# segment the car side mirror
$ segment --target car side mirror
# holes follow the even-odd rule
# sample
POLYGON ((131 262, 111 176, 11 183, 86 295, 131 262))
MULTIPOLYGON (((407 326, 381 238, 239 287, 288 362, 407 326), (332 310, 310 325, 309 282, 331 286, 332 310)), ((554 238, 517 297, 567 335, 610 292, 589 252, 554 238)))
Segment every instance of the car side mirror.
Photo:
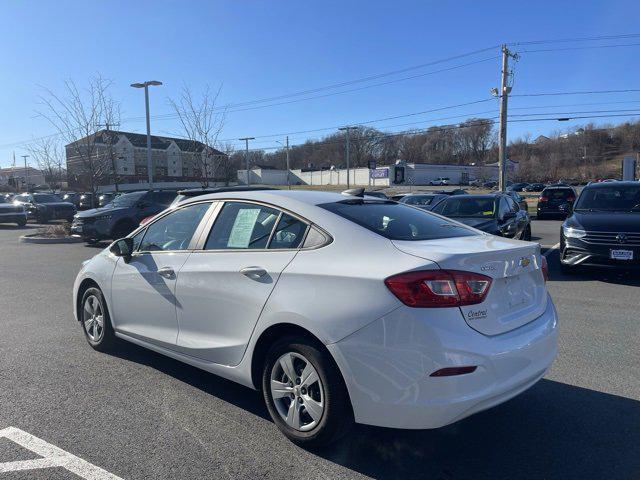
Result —
POLYGON ((133 238, 126 237, 117 240, 112 244, 110 248, 110 252, 116 256, 120 257, 124 257, 125 259, 130 258, 133 252, 134 245, 133 238))

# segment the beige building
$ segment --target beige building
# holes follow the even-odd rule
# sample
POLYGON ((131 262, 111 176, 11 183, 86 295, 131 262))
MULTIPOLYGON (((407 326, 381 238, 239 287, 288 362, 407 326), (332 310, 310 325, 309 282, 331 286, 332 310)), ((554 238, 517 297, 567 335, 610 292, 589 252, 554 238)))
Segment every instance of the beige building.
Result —
POLYGON ((45 177, 41 171, 32 167, 17 167, 0 168, 0 188, 5 187, 12 187, 12 189, 25 190, 29 187, 32 187, 45 184, 45 177))
MULTIPOLYGON (((86 137, 66 146, 66 161, 70 188, 87 188, 89 184, 88 177, 90 167, 94 170, 98 185, 106 185, 115 183, 143 183, 147 181, 147 138, 145 134, 108 130, 103 130, 90 137, 86 137), (89 154, 92 159, 89 166, 89 154)), ((224 154, 199 142, 169 137, 151 136, 151 144, 154 182, 217 181, 219 176, 217 166, 224 154)))

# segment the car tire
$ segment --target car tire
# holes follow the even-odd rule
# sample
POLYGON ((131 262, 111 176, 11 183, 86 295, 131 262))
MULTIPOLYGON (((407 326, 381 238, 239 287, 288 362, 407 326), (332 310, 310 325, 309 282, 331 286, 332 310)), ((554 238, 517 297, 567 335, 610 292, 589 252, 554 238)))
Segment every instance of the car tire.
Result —
POLYGON ((531 241, 532 234, 531 230, 531 226, 529 223, 525 228, 525 229, 522 236, 522 240, 527 241, 531 241))
POLYGON ((542 220, 544 219, 544 215, 541 213, 537 213, 536 218, 538 220, 542 220))
POLYGON ((27 223, 27 219, 25 218, 23 219, 21 219, 16 222, 18 227, 25 227, 27 223))
POLYGON ((103 352, 109 351, 113 349, 118 341, 112 327, 109 314, 104 297, 100 289, 95 287, 89 287, 84 291, 78 311, 78 317, 86 339, 90 346, 95 350, 103 352))
POLYGON ((36 222, 40 224, 44 224, 48 223, 49 219, 46 217, 42 215, 37 215, 36 218, 36 222))
POLYGON ((285 337, 274 343, 267 354, 263 370, 262 383, 263 394, 267 408, 275 424, 288 439, 300 446, 310 448, 319 447, 337 441, 347 433, 354 422, 352 409, 349 397, 342 375, 330 354, 321 346, 303 337, 285 337), (286 370, 292 371, 293 380, 287 375, 286 370), (314 409, 308 409, 311 404, 314 409))

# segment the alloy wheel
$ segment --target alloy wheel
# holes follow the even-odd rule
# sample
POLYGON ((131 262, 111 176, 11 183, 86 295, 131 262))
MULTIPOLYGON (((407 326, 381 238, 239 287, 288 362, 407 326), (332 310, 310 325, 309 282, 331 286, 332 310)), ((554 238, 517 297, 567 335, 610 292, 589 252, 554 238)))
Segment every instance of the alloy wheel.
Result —
POLYGON ((289 427, 299 431, 310 431, 320 423, 325 409, 324 387, 316 369, 303 355, 295 352, 286 352, 273 365, 270 378, 270 392, 275 406, 280 416, 289 427))
POLYGON ((100 300, 94 295, 90 295, 85 299, 83 311, 83 320, 85 331, 92 342, 98 342, 101 340, 104 333, 104 316, 100 300))

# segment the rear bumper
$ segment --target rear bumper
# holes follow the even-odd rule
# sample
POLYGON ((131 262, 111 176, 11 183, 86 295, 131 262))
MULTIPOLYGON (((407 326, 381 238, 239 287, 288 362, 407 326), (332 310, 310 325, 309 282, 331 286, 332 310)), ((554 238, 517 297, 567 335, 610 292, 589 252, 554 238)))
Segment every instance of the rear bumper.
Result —
POLYGON ((356 422, 394 428, 417 429, 438 428, 499 404, 526 390, 541 378, 552 363, 557 353, 557 312, 549 297, 545 312, 534 321, 507 333, 490 337, 478 333, 467 325, 457 309, 438 309, 431 319, 425 319, 422 310, 402 307, 342 340, 327 346, 341 369, 349 391, 356 422), (431 373, 442 368, 456 366, 477 366, 477 370, 471 374, 443 377, 429 377, 431 373))

